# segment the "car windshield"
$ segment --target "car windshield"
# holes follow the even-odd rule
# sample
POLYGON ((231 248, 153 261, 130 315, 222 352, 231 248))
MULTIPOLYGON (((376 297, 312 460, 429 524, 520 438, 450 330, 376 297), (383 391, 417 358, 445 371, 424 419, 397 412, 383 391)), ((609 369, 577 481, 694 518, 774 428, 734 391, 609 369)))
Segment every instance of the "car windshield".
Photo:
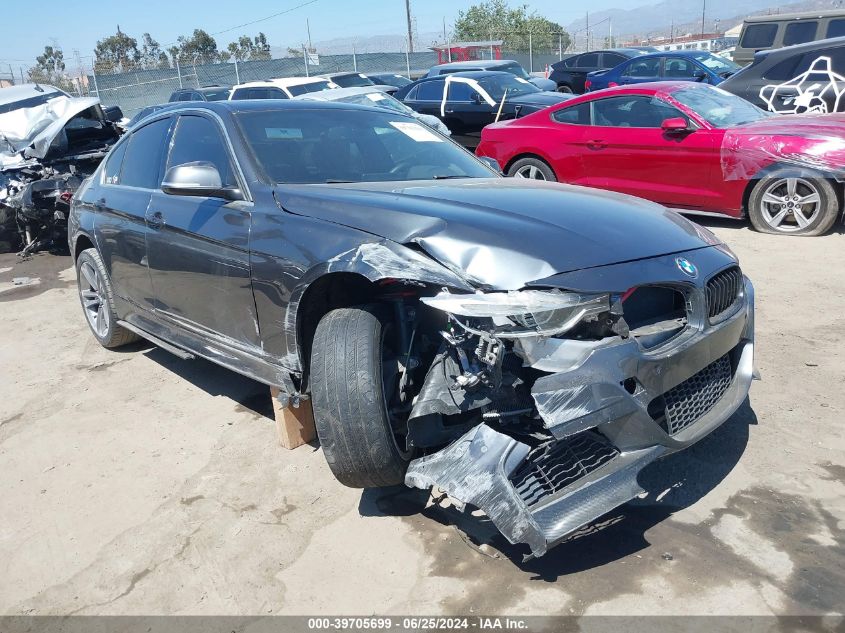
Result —
POLYGON ((257 161, 271 182, 316 184, 321 183, 371 182, 457 178, 482 178, 494 176, 492 172, 467 151, 411 118, 398 114, 359 109, 326 108, 246 110, 234 115, 257 161))
POLYGON ((671 93, 671 97, 692 110, 709 123, 718 128, 726 128, 736 126, 770 117, 772 113, 764 111, 744 99, 720 89, 708 86, 697 86, 679 90, 671 93))
POLYGON ((410 84, 412 81, 404 76, 396 74, 398 75, 382 75, 378 77, 380 82, 388 85, 392 85, 400 88, 410 84))
POLYGON ((287 89, 293 97, 308 93, 329 89, 333 87, 328 80, 323 81, 317 81, 291 86, 287 86, 287 89))
POLYGON ((374 106, 381 107, 405 114, 411 114, 413 110, 401 102, 391 96, 381 92, 372 92, 360 94, 350 95, 337 99, 338 102, 349 103, 359 105, 374 106))
POLYGON ((500 66, 491 67, 490 70, 493 70, 507 72, 524 79, 530 79, 530 76, 521 65, 515 62, 511 62, 500 66))
POLYGON ((716 56, 710 53, 703 52, 698 54, 694 55, 695 59, 713 72, 719 75, 736 73, 741 67, 730 60, 716 56))
POLYGON ((354 73, 352 74, 340 75, 332 77, 332 81, 340 87, 361 87, 374 85, 370 79, 358 73, 354 73))
POLYGON ((503 73, 495 75, 487 76, 479 80, 479 85, 495 100, 500 100, 507 90, 508 97, 539 92, 541 90, 526 80, 512 75, 503 73))
POLYGON ((227 100, 230 92, 228 88, 218 88, 220 89, 208 90, 203 90, 202 93, 207 101, 218 101, 227 100))

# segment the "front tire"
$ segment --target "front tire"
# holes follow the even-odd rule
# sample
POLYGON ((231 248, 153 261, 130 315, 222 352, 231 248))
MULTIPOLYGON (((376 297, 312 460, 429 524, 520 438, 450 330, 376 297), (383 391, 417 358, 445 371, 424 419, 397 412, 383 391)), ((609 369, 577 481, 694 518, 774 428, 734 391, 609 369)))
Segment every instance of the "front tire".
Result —
POLYGON ((312 405, 317 433, 326 459, 333 474, 344 485, 355 488, 382 487, 403 483, 410 455, 399 446, 405 439, 390 421, 387 404, 392 393, 384 394, 391 387, 385 385, 385 358, 391 356, 389 338, 390 323, 377 305, 332 310, 318 324, 312 348, 310 366, 312 405))
POLYGON ((748 213, 751 222, 755 229, 763 233, 809 236, 819 236, 830 230, 840 213, 840 201, 835 189, 830 181, 820 176, 798 175, 788 170, 778 170, 760 179, 749 196, 748 213))
POLYGON ((119 347, 138 340, 137 335, 117 324, 118 318, 114 306, 113 292, 108 275, 101 257, 96 249, 90 248, 81 252, 76 262, 76 267, 79 297, 87 321, 92 333, 102 346, 110 349, 119 347))
POLYGON ((517 178, 522 178, 555 182, 557 181, 556 176, 550 166, 540 159, 528 157, 516 161, 509 167, 507 175, 517 178))

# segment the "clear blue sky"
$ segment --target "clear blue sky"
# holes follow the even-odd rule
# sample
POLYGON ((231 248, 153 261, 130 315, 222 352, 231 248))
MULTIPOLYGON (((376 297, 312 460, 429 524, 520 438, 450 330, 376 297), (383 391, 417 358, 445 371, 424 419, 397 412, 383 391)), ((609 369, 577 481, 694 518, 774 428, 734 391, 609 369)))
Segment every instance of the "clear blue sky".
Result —
MULTIPOLYGON (((74 64, 72 49, 79 49, 81 56, 90 58, 97 40, 115 32, 118 24, 123 31, 139 40, 144 32, 149 32, 163 47, 173 43, 180 34, 188 34, 196 27, 214 33, 286 10, 308 0, 237 0, 233 2, 210 2, 206 0, 142 0, 132 3, 84 3, 65 0, 42 0, 25 4, 18 2, 13 17, 0 39, 0 73, 7 72, 10 63, 17 74, 19 66, 33 65, 35 56, 54 40, 63 48, 68 67, 74 64)), ((254 34, 263 30, 273 46, 297 45, 306 39, 305 22, 309 18, 313 42, 351 36, 366 36, 403 33, 405 26, 405 0, 316 0, 313 4, 294 10, 289 13, 237 30, 214 36, 221 48, 243 33, 254 34)), ((650 3, 649 0, 531 0, 528 7, 564 25, 584 15, 586 10, 596 11, 613 7, 627 8, 650 3)), ((421 33, 441 30, 443 18, 450 24, 461 10, 474 4, 473 0, 411 0, 412 15, 417 19, 417 30, 421 33)), ((521 4, 526 0, 512 0, 512 7, 521 4)))

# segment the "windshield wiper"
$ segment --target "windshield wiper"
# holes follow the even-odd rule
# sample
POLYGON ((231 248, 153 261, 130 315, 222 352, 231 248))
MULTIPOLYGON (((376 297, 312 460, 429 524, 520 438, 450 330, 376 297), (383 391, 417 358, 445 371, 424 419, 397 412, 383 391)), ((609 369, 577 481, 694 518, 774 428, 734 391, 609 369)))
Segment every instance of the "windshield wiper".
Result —
POLYGON ((327 184, 337 184, 352 183, 357 181, 348 180, 336 179, 335 179, 329 179, 325 180, 326 185, 327 184))
POLYGON ((463 175, 435 175, 431 178, 435 180, 456 179, 461 179, 468 178, 471 176, 463 175))

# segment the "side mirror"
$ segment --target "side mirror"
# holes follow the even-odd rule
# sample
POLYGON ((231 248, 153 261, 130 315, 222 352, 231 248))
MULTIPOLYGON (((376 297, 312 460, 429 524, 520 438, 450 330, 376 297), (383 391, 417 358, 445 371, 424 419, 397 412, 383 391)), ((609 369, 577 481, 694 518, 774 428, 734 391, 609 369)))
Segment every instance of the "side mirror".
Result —
POLYGON ((170 195, 189 196, 216 197, 228 200, 240 200, 244 197, 239 189, 230 187, 223 187, 221 177, 216 167, 208 162, 190 162, 172 167, 166 172, 161 188, 163 192, 170 195))
POLYGON ((662 130, 667 133, 678 133, 690 131, 687 121, 681 117, 667 118, 662 122, 661 127, 662 130))
POLYGON ((496 160, 490 157, 484 156, 477 156, 478 160, 497 173, 501 175, 503 173, 501 168, 496 160))
POLYGON ((118 122, 125 117, 124 116, 120 107, 118 106, 110 106, 102 108, 107 121, 114 123, 118 122))
POLYGON ((475 104, 481 104, 482 100, 480 94, 476 92, 472 92, 470 97, 472 102, 475 104))
POLYGON ((707 76, 705 72, 699 69, 693 71, 692 76, 696 81, 700 82, 704 80, 707 76))

